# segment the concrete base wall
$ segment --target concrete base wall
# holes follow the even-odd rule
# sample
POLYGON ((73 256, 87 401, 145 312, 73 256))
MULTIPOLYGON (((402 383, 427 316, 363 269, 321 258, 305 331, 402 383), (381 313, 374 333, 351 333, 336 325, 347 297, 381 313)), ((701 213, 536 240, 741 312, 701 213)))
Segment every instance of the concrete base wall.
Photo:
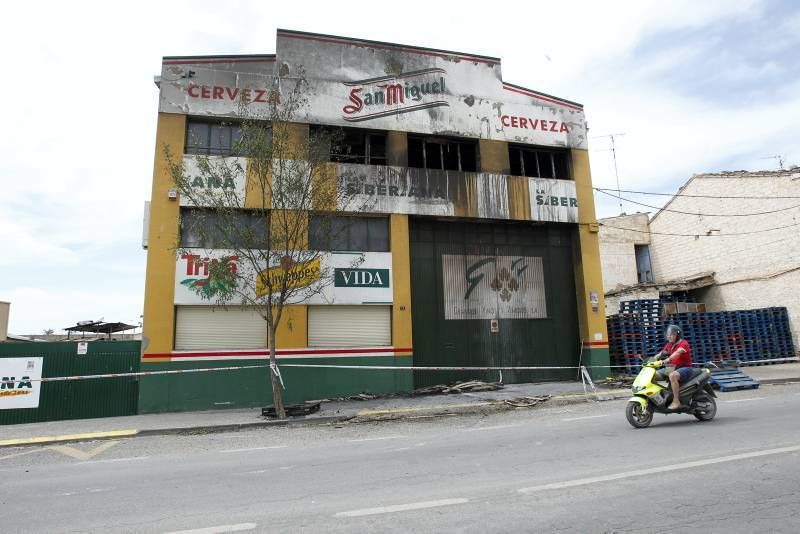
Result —
MULTIPOLYGON (((266 406, 272 404, 272 392, 267 368, 248 369, 149 376, 142 377, 140 388, 139 413, 151 413, 206 410, 266 406)), ((380 394, 410 392, 413 388, 412 371, 337 369, 284 368, 281 363, 326 365, 346 365, 411 366, 412 357, 395 357, 371 357, 349 358, 345 361, 339 358, 299 359, 278 363, 285 386, 283 398, 286 404, 329 398, 342 397, 361 393, 380 394)), ((149 371, 267 365, 267 361, 263 359, 245 360, 220 360, 207 362, 197 361, 142 363, 142 371, 149 371)))

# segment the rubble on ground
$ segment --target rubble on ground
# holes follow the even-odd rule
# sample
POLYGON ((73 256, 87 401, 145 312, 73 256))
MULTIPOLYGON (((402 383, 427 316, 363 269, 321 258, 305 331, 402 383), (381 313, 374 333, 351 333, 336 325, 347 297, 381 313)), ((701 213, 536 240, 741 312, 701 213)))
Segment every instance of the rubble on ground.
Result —
POLYGON ((505 386, 498 382, 485 382, 477 380, 458 382, 452 385, 436 385, 419 388, 413 391, 413 396, 425 395, 446 394, 472 392, 493 391, 501 389, 505 386))

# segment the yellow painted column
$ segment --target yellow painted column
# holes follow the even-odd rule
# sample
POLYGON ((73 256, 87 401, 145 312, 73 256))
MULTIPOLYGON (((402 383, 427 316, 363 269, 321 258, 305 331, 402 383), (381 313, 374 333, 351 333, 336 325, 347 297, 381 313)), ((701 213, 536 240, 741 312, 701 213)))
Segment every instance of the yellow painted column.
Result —
POLYGON ((408 215, 400 214, 391 214, 390 219, 390 238, 392 258, 393 309, 392 314, 392 343, 394 347, 411 350, 412 346, 411 291, 409 226, 408 215))
POLYGON ((510 168, 508 142, 484 139, 479 139, 480 161, 480 171, 485 172, 501 174, 510 174, 510 168))
POLYGON ((281 321, 276 332, 276 345, 278 349, 295 348, 304 348, 308 346, 308 307, 305 305, 287 305, 283 310, 281 321))
POLYGON ((408 167, 408 140, 406 132, 392 131, 387 132, 386 149, 387 165, 393 166, 408 167))
POLYGON ((173 158, 181 160, 183 156, 186 125, 186 115, 159 113, 157 126, 155 155, 149 226, 143 325, 143 336, 147 341, 145 354, 169 354, 174 347, 174 292, 176 261, 176 252, 179 234, 179 201, 168 197, 168 191, 176 186, 170 174, 164 150, 168 146, 173 158))
MULTIPOLYGON (((589 161, 588 151, 572 149, 571 154, 573 174, 576 185, 579 210, 579 223, 575 246, 575 268, 579 326, 582 345, 582 360, 585 365, 596 365, 601 366, 609 364, 608 338, 606 322, 599 244, 599 228, 596 217, 589 161)), ((596 377, 608 376, 609 368, 597 368, 592 371, 592 375, 596 377)))

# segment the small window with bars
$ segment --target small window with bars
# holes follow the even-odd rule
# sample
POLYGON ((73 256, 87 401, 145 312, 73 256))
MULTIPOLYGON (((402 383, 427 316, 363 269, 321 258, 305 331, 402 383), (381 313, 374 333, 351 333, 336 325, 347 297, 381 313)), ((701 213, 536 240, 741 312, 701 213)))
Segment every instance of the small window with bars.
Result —
POLYGON ((572 179, 569 166, 568 154, 566 150, 562 151, 550 150, 514 145, 509 145, 509 158, 511 175, 545 178, 563 179, 567 180, 572 179))
POLYGON ((477 170, 477 157, 476 142, 471 140, 458 140, 428 136, 408 136, 408 167, 474 172, 477 170))

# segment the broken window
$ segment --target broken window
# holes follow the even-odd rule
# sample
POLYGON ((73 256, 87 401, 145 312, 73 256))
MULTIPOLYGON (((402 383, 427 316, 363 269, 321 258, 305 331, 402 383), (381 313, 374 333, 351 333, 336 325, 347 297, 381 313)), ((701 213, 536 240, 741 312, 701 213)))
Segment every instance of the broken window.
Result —
POLYGON ((456 140, 427 136, 408 136, 408 159, 409 167, 473 172, 477 171, 476 145, 475 141, 467 140, 456 140))
POLYGON ((185 149, 185 154, 213 155, 226 156, 235 155, 237 145, 242 137, 242 128, 240 124, 228 122, 210 121, 190 118, 187 122, 187 127, 185 149))
POLYGON ((311 127, 311 144, 318 152, 314 157, 323 161, 376 165, 386 165, 386 133, 382 132, 348 128, 328 128, 316 126, 311 127))
POLYGON ((509 156, 511 175, 520 176, 563 179, 571 179, 569 167, 568 152, 564 150, 549 150, 513 145, 509 145, 509 156))

